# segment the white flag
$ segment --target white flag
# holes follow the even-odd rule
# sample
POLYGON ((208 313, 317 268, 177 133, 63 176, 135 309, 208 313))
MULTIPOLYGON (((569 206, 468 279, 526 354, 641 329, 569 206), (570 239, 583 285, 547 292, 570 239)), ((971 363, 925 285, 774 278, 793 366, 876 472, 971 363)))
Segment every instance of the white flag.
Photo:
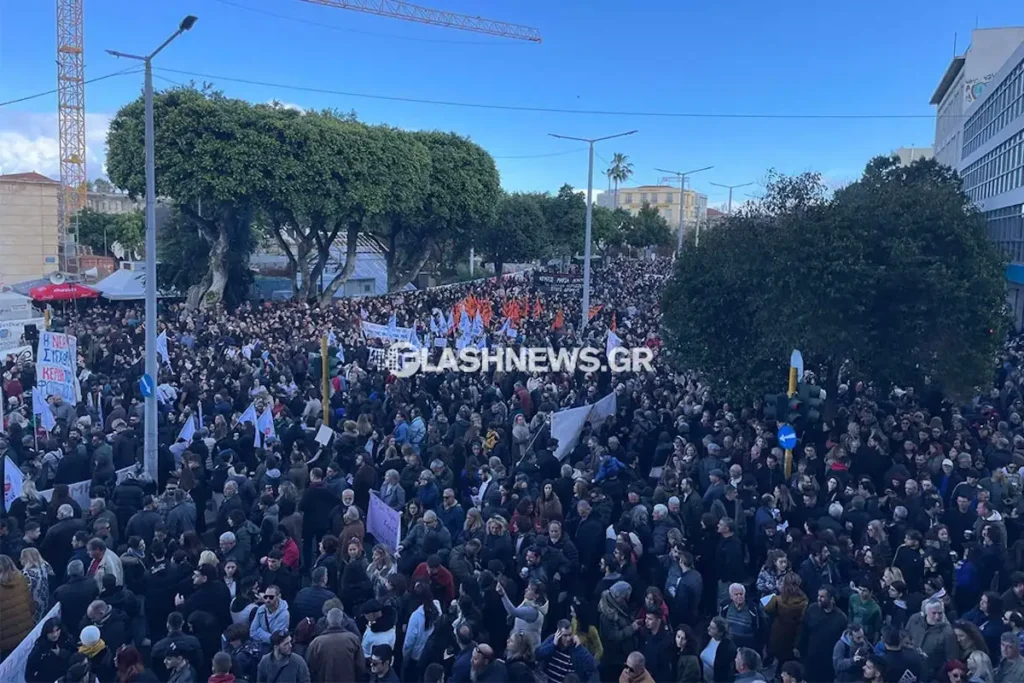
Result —
POLYGON ((395 313, 392 313, 388 321, 388 327, 392 329, 397 328, 397 317, 395 313))
POLYGON ((198 407, 198 425, 199 429, 203 429, 204 425, 203 413, 203 409, 202 402, 200 401, 197 403, 198 407))
POLYGON ((361 307, 360 311, 360 315, 362 320, 368 320, 368 313, 365 308, 361 307))
POLYGON ((258 418, 254 403, 251 403, 250 405, 237 420, 236 424, 250 423, 257 424, 258 418))
POLYGON ((166 330, 158 336, 156 343, 156 353, 161 356, 163 361, 166 365, 170 366, 167 335, 166 330))
POLYGON ((45 406, 40 415, 41 426, 48 432, 51 432, 56 426, 56 421, 52 411, 49 406, 44 403, 45 406))
POLYGON ((46 398, 41 388, 38 385, 32 389, 32 410, 34 415, 39 415, 49 408, 46 398))
POLYGON ((23 474, 10 457, 4 456, 5 460, 4 477, 4 506, 5 510, 9 510, 13 502, 22 494, 23 486, 23 474))
POLYGON ((471 334, 474 336, 478 336, 484 334, 484 324, 481 316, 479 310, 475 315, 472 323, 471 334))
POLYGON ((613 349, 622 346, 622 341, 614 331, 609 330, 606 343, 606 356, 611 356, 613 349))
POLYGON ((194 416, 190 416, 179 432, 177 439, 179 441, 184 441, 189 444, 191 444, 193 440, 197 430, 194 416))
POLYGON ((266 438, 272 438, 276 439, 276 431, 273 419, 271 408, 268 406, 261 415, 260 415, 256 424, 258 433, 259 432, 266 438))
POLYGON ((335 334, 333 330, 329 330, 327 337, 328 343, 331 346, 337 346, 337 339, 335 334))

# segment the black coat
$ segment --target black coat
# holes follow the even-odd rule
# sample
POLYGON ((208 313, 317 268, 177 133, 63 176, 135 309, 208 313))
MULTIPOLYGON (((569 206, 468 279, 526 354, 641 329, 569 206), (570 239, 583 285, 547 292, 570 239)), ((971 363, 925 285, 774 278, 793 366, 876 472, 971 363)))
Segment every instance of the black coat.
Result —
POLYGON ((574 542, 578 551, 580 563, 585 572, 593 574, 597 571, 599 560, 604 555, 605 539, 605 529, 592 513, 587 519, 581 521, 576 531, 574 542))
POLYGON ((41 635, 35 643, 27 661, 25 673, 25 683, 51 683, 66 674, 71 656, 77 649, 70 635, 64 630, 58 640, 59 652, 54 652, 51 644, 45 635, 41 635))
POLYGON ((132 639, 132 632, 128 617, 119 609, 110 608, 107 616, 101 622, 95 622, 86 615, 79 623, 79 632, 87 626, 96 626, 100 631, 102 640, 111 652, 115 652, 123 645, 130 643, 132 639))
POLYGON ((728 583, 737 582, 742 582, 745 576, 744 548, 738 537, 734 535, 728 538, 721 538, 718 543, 715 559, 715 572, 719 581, 728 583))
POLYGON ((222 630, 232 623, 230 611, 231 596, 230 591, 222 580, 208 581, 198 588, 186 600, 182 608, 182 613, 186 616, 196 611, 203 611, 207 612, 215 617, 222 630))
POLYGON ((324 485, 311 484, 303 493, 298 508, 303 514, 304 532, 317 536, 324 535, 329 529, 331 511, 339 502, 338 498, 324 485))
POLYGON ((39 546, 40 552, 53 567, 58 577, 63 577, 66 571, 66 566, 70 560, 72 549, 71 542, 76 532, 85 530, 85 521, 73 518, 60 521, 54 524, 48 529, 39 546))
POLYGON ((147 545, 151 544, 154 536, 155 528, 162 520, 161 516, 156 510, 141 510, 130 517, 125 528, 124 535, 126 539, 132 536, 139 536, 145 541, 147 545))
POLYGON ((80 632, 80 623, 84 617, 90 603, 99 597, 99 589, 93 577, 83 577, 70 578, 69 581, 57 589, 54 595, 54 601, 61 603, 61 618, 67 631, 76 638, 80 632))
MULTIPOLYGON (((317 622, 323 615, 323 605, 328 600, 337 598, 336 594, 326 588, 318 586, 309 586, 299 591, 294 600, 289 603, 289 615, 293 629, 303 618, 309 617, 317 622)), ((356 607, 345 604, 347 608, 352 610, 356 607)))
POLYGON ((829 614, 816 604, 812 604, 807 610, 802 622, 798 646, 802 659, 807 683, 824 683, 835 680, 832 655, 834 647, 847 628, 848 622, 846 615, 836 607, 829 614))

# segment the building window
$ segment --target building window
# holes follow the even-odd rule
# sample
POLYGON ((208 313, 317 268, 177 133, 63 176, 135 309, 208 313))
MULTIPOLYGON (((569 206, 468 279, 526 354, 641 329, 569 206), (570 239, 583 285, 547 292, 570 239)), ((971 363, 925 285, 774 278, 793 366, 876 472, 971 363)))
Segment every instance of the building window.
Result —
POLYGON ((1021 187, 1024 179, 1024 130, 1016 134, 994 148, 964 169, 961 174, 965 192, 975 203, 1021 187))
POLYGON ((1020 204, 986 212, 982 215, 987 219, 986 230, 989 237, 1002 249, 1006 252, 1013 263, 1024 263, 1024 205, 1020 204))
POLYGON ((670 224, 672 223, 672 219, 673 209, 670 207, 662 210, 661 213, 665 220, 670 224))
POLYGON ((626 193, 625 196, 625 204, 629 205, 633 203, 633 194, 631 193, 626 193))
POLYGON ((641 203, 647 203, 648 201, 648 193, 641 193, 641 203))

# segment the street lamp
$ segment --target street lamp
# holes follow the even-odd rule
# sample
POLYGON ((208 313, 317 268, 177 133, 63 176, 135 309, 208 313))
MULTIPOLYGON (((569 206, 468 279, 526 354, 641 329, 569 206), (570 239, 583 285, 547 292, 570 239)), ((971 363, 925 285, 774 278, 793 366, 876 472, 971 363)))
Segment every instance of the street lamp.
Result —
POLYGON ((585 328, 589 321, 591 273, 592 205, 594 152, 594 143, 615 138, 627 136, 637 133, 637 129, 627 132, 591 139, 548 133, 551 137, 588 143, 589 149, 588 183, 586 201, 585 240, 584 251, 584 273, 582 303, 582 312, 580 332, 585 328))
POLYGON ((681 187, 680 202, 679 231, 678 230, 677 254, 681 253, 683 245, 685 206, 685 190, 686 178, 690 175, 714 168, 712 166, 705 167, 685 172, 681 172, 657 168, 657 171, 674 175, 680 178, 681 187))
POLYGON ((711 185, 724 188, 729 190, 727 211, 727 215, 731 216, 732 208, 733 190, 739 188, 755 184, 754 181, 736 185, 728 185, 711 182, 708 183, 711 185))
POLYGON ((156 207, 153 97, 152 74, 152 59, 181 34, 191 29, 197 20, 196 16, 188 15, 182 21, 177 30, 149 55, 143 56, 107 50, 109 54, 119 58, 126 58, 144 62, 145 84, 144 90, 145 110, 146 233, 145 238, 145 374, 152 378, 153 391, 145 398, 144 427, 144 464, 146 472, 153 480, 157 480, 158 437, 157 422, 157 400, 155 388, 157 384, 158 370, 156 351, 157 327, 156 237, 156 226, 155 211, 156 207))

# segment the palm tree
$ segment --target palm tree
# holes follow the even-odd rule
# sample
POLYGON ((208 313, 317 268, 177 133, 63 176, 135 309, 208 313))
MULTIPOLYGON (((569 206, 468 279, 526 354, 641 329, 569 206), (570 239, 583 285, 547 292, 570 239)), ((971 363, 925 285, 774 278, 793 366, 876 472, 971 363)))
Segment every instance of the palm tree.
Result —
POLYGON ((629 160, 627 155, 620 153, 614 153, 611 165, 607 172, 609 177, 614 183, 614 208, 618 208, 618 187, 620 183, 623 183, 633 175, 633 165, 629 160))

